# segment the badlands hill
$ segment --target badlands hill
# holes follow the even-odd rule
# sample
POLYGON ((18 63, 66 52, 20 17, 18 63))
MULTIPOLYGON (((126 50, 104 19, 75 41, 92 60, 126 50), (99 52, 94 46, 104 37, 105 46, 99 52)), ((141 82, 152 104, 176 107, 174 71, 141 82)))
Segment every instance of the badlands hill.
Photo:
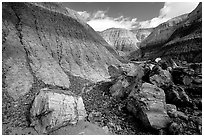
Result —
POLYGON ((121 64, 120 59, 115 50, 110 47, 103 38, 81 19, 79 15, 74 10, 62 8, 64 7, 59 4, 51 3, 3 3, 2 6, 2 73, 2 98, 4 102, 2 106, 3 120, 4 124, 8 122, 13 125, 21 123, 21 125, 28 125, 28 116, 31 103, 40 89, 47 87, 54 89, 64 89, 69 90, 76 94, 80 94, 82 89, 86 83, 92 82, 90 83, 109 80, 108 66, 112 64, 121 64))
POLYGON ((126 29, 118 28, 111 28, 98 33, 105 39, 107 43, 113 47, 116 51, 118 51, 120 56, 125 56, 129 54, 131 52, 139 49, 138 45, 140 41, 139 41, 134 33, 126 29))
MULTIPOLYGON (((182 15, 174 18, 166 22, 161 24, 157 27, 154 30, 140 45, 142 53, 142 58, 145 59, 153 59, 157 57, 170 57, 175 59, 184 60, 185 60, 189 62, 201 62, 202 48, 202 7, 201 2, 191 13, 182 15)), ((131 55, 130 59, 136 59, 139 57, 134 52, 131 55)))

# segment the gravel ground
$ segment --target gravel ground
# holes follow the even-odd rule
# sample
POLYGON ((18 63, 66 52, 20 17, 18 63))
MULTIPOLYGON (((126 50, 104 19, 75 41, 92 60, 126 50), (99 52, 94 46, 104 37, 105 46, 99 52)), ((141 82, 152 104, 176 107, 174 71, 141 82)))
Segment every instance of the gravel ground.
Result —
MULTIPOLYGON (((126 109, 126 104, 127 100, 117 100, 111 97, 108 92, 109 88, 112 85, 109 83, 99 83, 97 84, 93 84, 86 88, 82 94, 81 94, 83 99, 88 116, 86 120, 99 126, 103 128, 108 127, 110 134, 125 135, 155 135, 160 133, 151 129, 147 129, 141 124, 139 120, 135 119, 126 109), (91 118, 91 114, 97 113, 99 117, 91 118)), ((28 126, 29 124, 29 120, 26 113, 30 112, 29 111, 30 104, 34 98, 36 94, 35 92, 29 92, 26 96, 26 98, 21 98, 20 102, 16 102, 9 98, 5 91, 2 94, 3 103, 2 104, 2 134, 27 135, 31 134, 33 135, 37 134, 33 128, 28 126)), ((194 107, 179 107, 178 110, 183 112, 190 118, 187 120, 179 119, 177 118, 172 120, 178 123, 181 127, 179 134, 192 135, 198 135, 202 134, 202 109, 195 105, 194 107)), ((194 96, 189 94, 189 95, 195 103, 198 100, 202 100, 202 97, 199 95, 194 96)), ((168 131, 165 131, 164 134, 168 134, 168 131)))

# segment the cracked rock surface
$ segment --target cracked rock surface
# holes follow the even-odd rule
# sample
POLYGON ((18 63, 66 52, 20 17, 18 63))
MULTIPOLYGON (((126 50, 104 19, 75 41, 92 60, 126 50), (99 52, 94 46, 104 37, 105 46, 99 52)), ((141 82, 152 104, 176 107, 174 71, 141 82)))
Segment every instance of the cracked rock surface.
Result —
POLYGON ((31 115, 32 121, 31 125, 34 126, 38 133, 47 133, 64 125, 71 124, 76 124, 79 120, 83 120, 86 116, 86 111, 83 102, 82 98, 80 96, 76 96, 72 93, 69 91, 58 90, 46 89, 41 89, 40 93, 36 96, 31 109, 30 111, 31 115))

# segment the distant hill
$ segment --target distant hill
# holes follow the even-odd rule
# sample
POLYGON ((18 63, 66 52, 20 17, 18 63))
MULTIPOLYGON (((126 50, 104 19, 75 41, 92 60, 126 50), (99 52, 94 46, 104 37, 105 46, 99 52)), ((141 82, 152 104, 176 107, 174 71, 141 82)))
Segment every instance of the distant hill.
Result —
MULTIPOLYGON (((170 57, 176 59, 189 61, 187 62, 201 62, 202 48, 202 7, 201 2, 196 8, 195 10, 188 14, 186 14, 173 18, 166 22, 161 24, 157 27, 154 30, 140 45, 141 49, 141 56, 143 60, 148 59, 152 59, 158 57, 170 57)), ((136 52, 132 52, 129 58, 132 59, 137 59, 139 58, 137 50, 136 52)))
POLYGON ((107 43, 113 47, 118 52, 120 56, 125 56, 131 52, 139 49, 138 46, 139 42, 135 34, 132 32, 126 29, 118 28, 110 28, 101 32, 98 33, 105 39, 107 43))

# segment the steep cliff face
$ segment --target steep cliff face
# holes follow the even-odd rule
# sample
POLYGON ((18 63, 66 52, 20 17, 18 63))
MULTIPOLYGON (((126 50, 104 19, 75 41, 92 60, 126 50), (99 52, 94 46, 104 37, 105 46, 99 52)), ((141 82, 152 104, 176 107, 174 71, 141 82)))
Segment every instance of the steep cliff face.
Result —
POLYGON ((136 35, 137 39, 141 42, 147 37, 149 36, 154 29, 155 28, 141 28, 139 29, 132 29, 131 32, 132 32, 136 35))
MULTIPOLYGON (((202 7, 201 3, 200 3, 195 10, 188 14, 182 15, 172 19, 162 24, 155 28, 153 32, 140 44, 142 56, 142 59, 150 59, 158 57, 170 57, 176 59, 189 61, 187 62, 201 62, 202 48, 202 7)), ((131 55, 130 59, 136 59, 138 58, 137 54, 133 52, 131 55)))
POLYGON ((110 45, 117 51, 118 51, 121 56, 124 56, 128 54, 132 51, 140 49, 138 48, 138 44, 139 42, 135 34, 128 30, 119 28, 111 28, 106 30, 105 30, 101 32, 99 32, 100 34, 106 41, 110 45))
POLYGON ((75 11, 68 9, 66 9, 59 5, 54 3, 2 3, 2 67, 3 105, 3 113, 8 114, 12 114, 8 117, 4 116, 3 121, 14 122, 20 120, 26 122, 26 117, 28 110, 30 104, 40 89, 46 87, 58 89, 67 89, 77 94, 81 93, 81 88, 88 82, 106 81, 110 77, 108 71, 108 66, 112 64, 120 64, 120 58, 117 54, 100 35, 95 32, 90 26, 85 23, 75 11))

